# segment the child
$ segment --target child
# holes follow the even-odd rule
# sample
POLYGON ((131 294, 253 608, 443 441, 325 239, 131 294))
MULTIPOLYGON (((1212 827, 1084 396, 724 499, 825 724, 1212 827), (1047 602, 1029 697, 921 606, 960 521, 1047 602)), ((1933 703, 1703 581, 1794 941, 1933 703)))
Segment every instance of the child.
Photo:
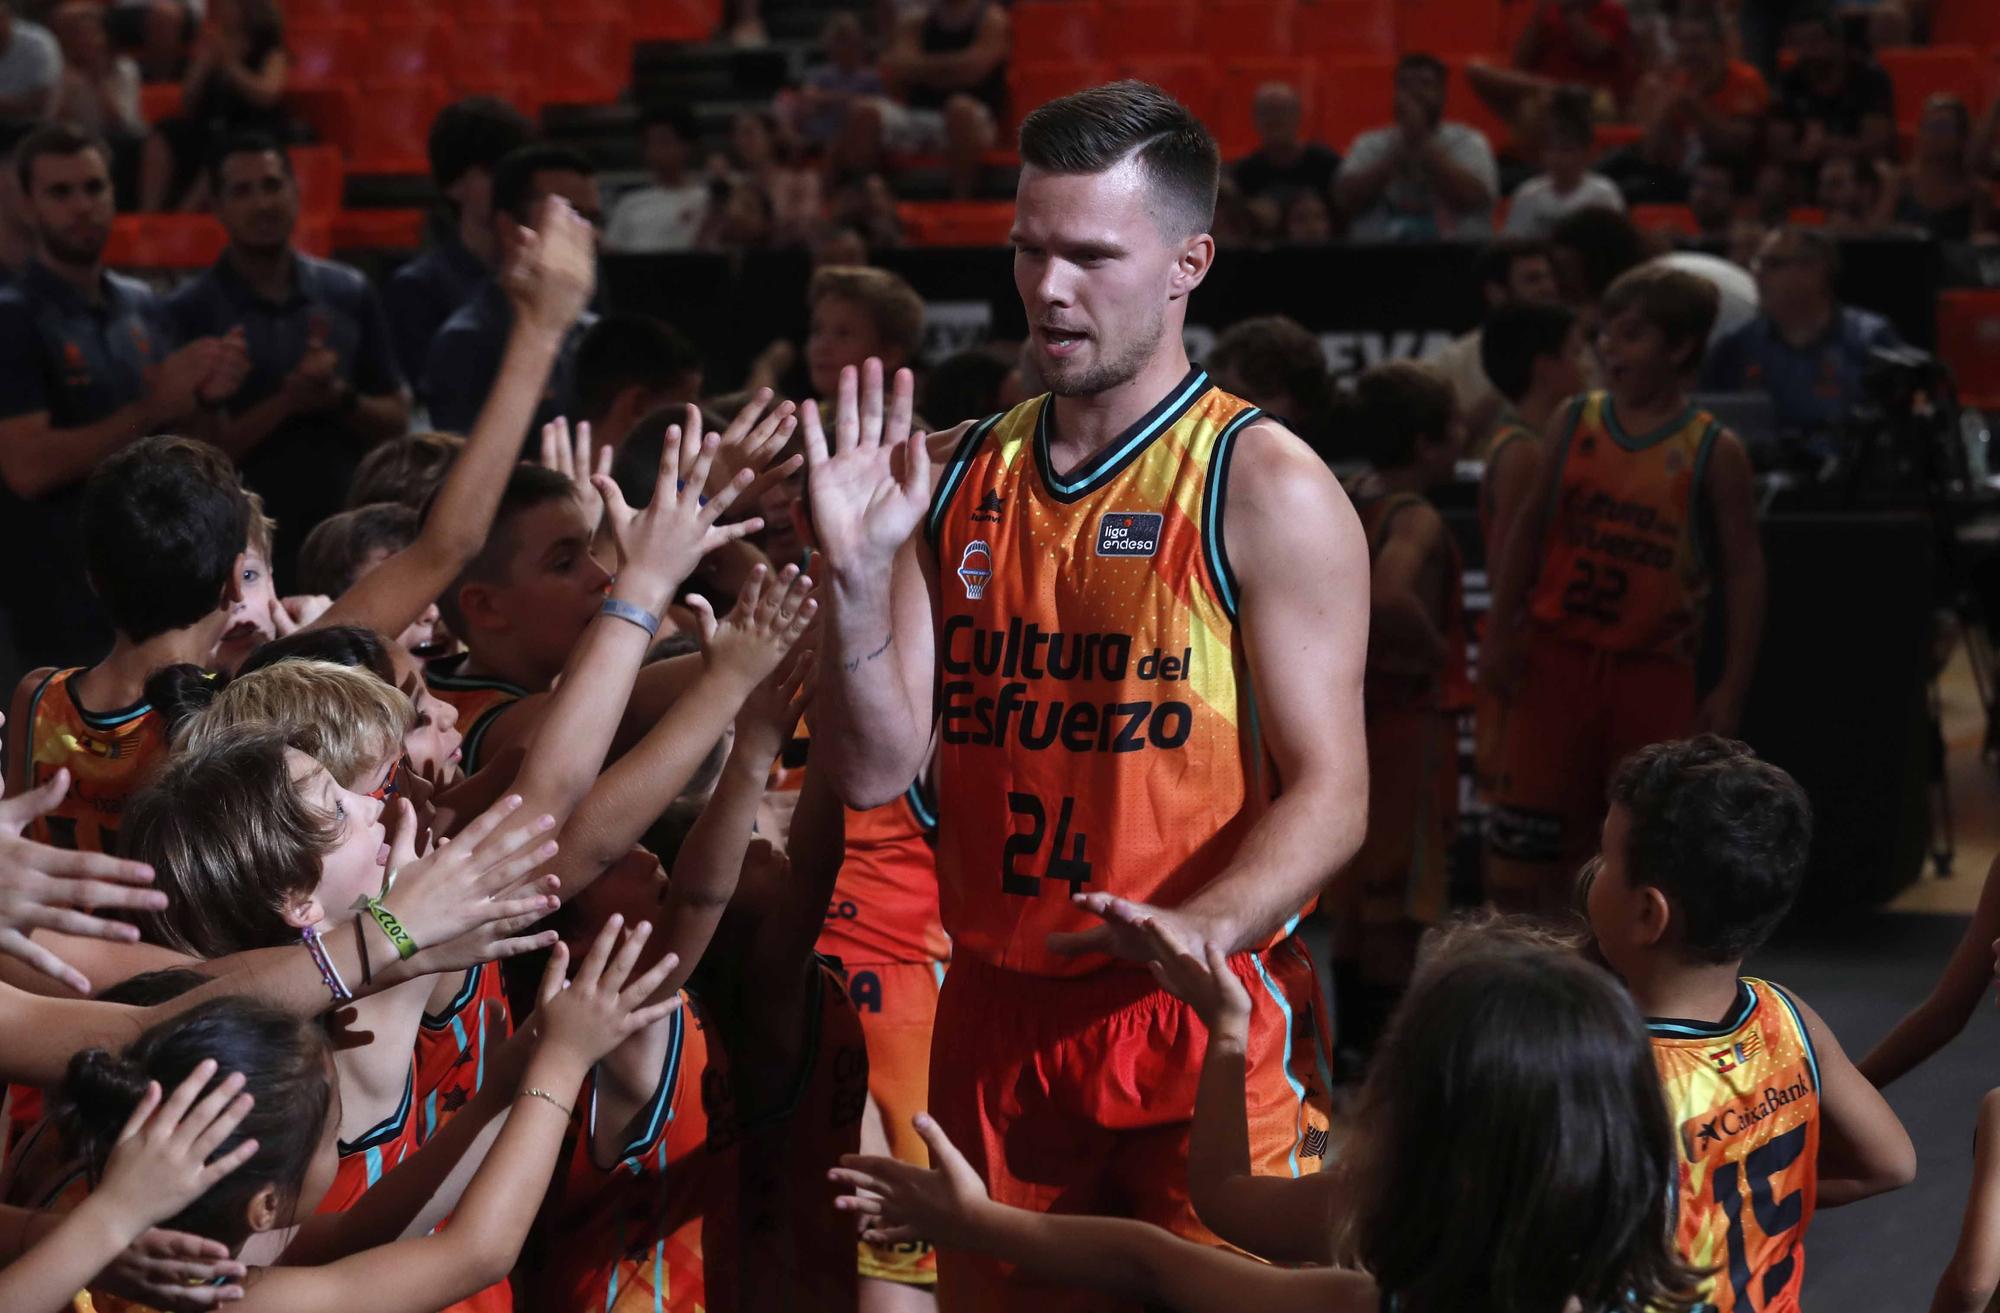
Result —
MULTIPOLYGON (((341 512, 316 525, 301 545, 299 557, 299 584, 306 594, 337 598, 384 561, 412 545, 420 535, 422 518, 416 509, 395 503, 376 503, 341 512)), ((441 654, 449 642, 434 602, 407 628, 395 636, 395 641, 420 659, 441 654)))
POLYGON ((1363 373, 1346 404, 1348 422, 1374 467, 1350 489, 1372 556, 1370 638, 1365 686, 1370 792, 1367 832, 1361 848, 1331 888, 1340 1045, 1359 1057, 1370 1051, 1414 963, 1417 940, 1445 912, 1458 809, 1457 758, 1458 712, 1470 704, 1460 556, 1451 532, 1425 494, 1451 481, 1464 434, 1451 386, 1438 372, 1415 362, 1392 362, 1363 373))
MULTIPOLYGON (((1630 1001, 1603 972, 1560 950, 1525 943, 1475 940, 1420 966, 1367 1079, 1340 1159, 1347 1169, 1296 1180, 1248 1176, 1241 1077, 1247 1000, 1211 1009, 1210 1061, 1233 1051, 1235 1138, 1245 1177, 1264 1187, 1284 1260, 1322 1265, 1288 1269, 1196 1244, 1135 1220, 1034 1213, 994 1204, 963 1158, 927 1116, 917 1123, 939 1167, 929 1171, 879 1157, 848 1159, 833 1177, 858 1192, 840 1201, 880 1241, 926 1238, 942 1246, 979 1250, 1055 1281, 1199 1313, 1257 1308, 1278 1313, 1445 1313, 1465 1309, 1690 1310, 1697 1278, 1668 1245, 1671 1133, 1641 1021, 1630 1001)), ((1214 945, 1194 949, 1202 974, 1227 982, 1234 974, 1214 945)), ((1180 975, 1155 969, 1169 988, 1180 975)))
POLYGON ((1995 942, 2000 940, 2000 856, 1989 867, 1977 906, 1951 957, 1928 997, 1906 1016, 1856 1064, 1875 1087, 1884 1088, 1939 1050, 1964 1029, 1982 999, 1994 985, 1996 970, 1995 942))
POLYGON ((265 513, 261 496, 246 489, 245 495, 249 502, 248 535, 239 573, 241 595, 231 609, 229 623, 207 665, 212 669, 232 674, 253 649, 276 635, 280 623, 293 627, 289 612, 281 619, 277 613, 283 609, 275 590, 270 565, 276 522, 265 513))
POLYGON ((1796 1308, 1803 1277, 1803 1238, 1816 1208, 1836 1206, 1906 1185, 1917 1170, 1912 1142, 1885 1101, 1853 1066, 1819 1016, 1779 985, 1740 975, 1743 959, 1761 945, 1790 909, 1804 876, 1812 821, 1806 795, 1790 777, 1734 741, 1706 736, 1648 747, 1622 762, 1611 783, 1599 864, 1586 896, 1594 944, 1648 1017, 1654 1053, 1677 1130, 1679 1248, 1691 1265, 1711 1273, 1703 1299, 1717 1311, 1796 1308))
POLYGON ((40 787, 65 768, 74 782, 69 794, 54 810, 30 824, 29 836, 38 841, 91 852, 115 852, 124 806, 166 753, 166 735, 144 695, 144 682, 160 668, 183 661, 206 666, 242 594, 239 571, 247 540, 249 503, 233 469, 219 450, 187 438, 152 437, 133 444, 100 462, 84 489, 81 513, 87 572, 116 634, 111 652, 94 667, 30 671, 14 694, 8 778, 15 792, 40 787))
POLYGON ((435 432, 421 432, 377 445, 362 457, 349 486, 346 504, 349 510, 375 504, 398 504, 420 512, 429 505, 442 486, 450 470, 467 445, 464 436, 435 432))
MULTIPOLYGON (((1573 311, 1563 305, 1508 301, 1493 309, 1482 329, 1480 347, 1481 370, 1506 403, 1486 453, 1477 507, 1484 562, 1490 580, 1497 573, 1508 533, 1532 494, 1540 459, 1539 435, 1550 428, 1561 403, 1585 389, 1584 361, 1586 348, 1582 324, 1573 311)), ((1476 773, 1482 793, 1490 795, 1504 733, 1506 705, 1483 684, 1475 693, 1476 773)))
POLYGON ((1960 1237, 1951 1261, 1940 1278, 1930 1307, 1932 1313, 1985 1313, 2000 1285, 2000 1090, 1989 1091, 1981 1101, 1974 1139, 1974 1162, 1971 1188, 1963 1219, 1960 1237))
POLYGON ((1589 96, 1562 92, 1551 101, 1542 160, 1543 172, 1520 185, 1511 198, 1505 228, 1507 236, 1544 240, 1550 237, 1557 222, 1568 214, 1587 208, 1625 209, 1624 196, 1612 180, 1588 169, 1594 154, 1594 128, 1589 96))
POLYGON ((1493 785, 1487 871, 1489 896, 1501 906, 1561 910, 1570 904, 1567 878, 1589 849, 1611 767, 1635 748, 1700 730, 1731 731, 1739 721, 1755 665, 1765 606, 1765 565, 1756 525, 1750 464, 1742 442, 1688 402, 1688 391, 1717 312, 1714 286, 1682 271, 1648 265, 1621 275, 1604 294, 1598 347, 1608 387, 1564 405, 1550 432, 1535 492, 1512 526, 1496 572, 1481 680, 1512 707, 1493 785), (1697 701, 1695 665, 1710 588, 1722 588, 1726 651, 1717 685, 1697 701))
MULTIPOLYGON (((303 1229, 286 1252, 290 1263, 252 1269, 238 1308, 298 1313, 366 1306, 384 1313, 427 1313, 491 1285, 512 1268, 558 1154, 575 1097, 592 1064, 631 1034, 668 1016, 678 1001, 649 1002, 674 964, 670 957, 635 979, 633 969, 649 932, 643 924, 626 934, 615 920, 593 946, 565 988, 566 950, 555 949, 539 1005, 545 1021, 503 1099, 496 1090, 454 1136, 438 1140, 405 1191, 384 1191, 371 1208, 303 1229), (447 1167, 465 1155, 467 1139, 505 1112, 505 1122, 456 1207, 454 1225, 435 1235, 423 1235, 420 1204, 432 1194, 431 1164, 447 1167)), ((247 1160, 169 1220, 175 1228, 222 1241, 237 1252, 258 1233, 286 1228, 311 1215, 332 1174, 339 1118, 324 1033, 247 999, 226 999, 149 1031, 117 1057, 96 1049, 77 1056, 60 1094, 71 1139, 99 1170, 148 1081, 177 1082, 208 1057, 239 1073, 255 1103, 241 1128, 257 1145, 247 1160)))

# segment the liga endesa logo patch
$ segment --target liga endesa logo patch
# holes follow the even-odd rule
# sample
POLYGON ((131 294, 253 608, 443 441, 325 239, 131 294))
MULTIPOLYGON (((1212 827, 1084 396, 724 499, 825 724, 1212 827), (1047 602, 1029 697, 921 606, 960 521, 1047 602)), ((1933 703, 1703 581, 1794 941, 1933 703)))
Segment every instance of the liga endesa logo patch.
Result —
POLYGON ((1096 554, 1100 556, 1129 557, 1150 557, 1156 554, 1163 523, 1163 513, 1112 512, 1100 517, 1096 554))

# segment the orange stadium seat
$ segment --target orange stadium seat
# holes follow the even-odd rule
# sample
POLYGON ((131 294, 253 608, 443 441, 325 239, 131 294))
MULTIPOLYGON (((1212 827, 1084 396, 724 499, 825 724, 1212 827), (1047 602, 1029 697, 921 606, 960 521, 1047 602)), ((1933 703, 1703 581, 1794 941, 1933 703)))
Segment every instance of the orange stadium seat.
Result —
POLYGON ((722 22, 721 0, 633 0, 623 11, 630 17, 634 39, 645 41, 672 41, 694 43, 706 41, 722 22))
POLYGON ((985 246, 1006 245, 1013 220, 1013 201, 900 202, 897 208, 907 236, 913 244, 932 246, 985 246))
POLYGON ((298 24, 349 18, 355 15, 356 5, 350 0, 283 0, 281 7, 284 16, 288 43, 292 28, 298 24))
POLYGON ((472 81, 503 79, 519 74, 531 74, 544 49, 545 36, 540 17, 530 12, 493 15, 457 28, 457 45, 448 75, 455 84, 465 88, 472 81))
POLYGON ((1448 120, 1464 123, 1483 132, 1496 155, 1508 151, 1512 143, 1512 126, 1476 94, 1466 76, 1466 58, 1455 58, 1446 60, 1448 71, 1445 115, 1448 120))
POLYGON ((1219 142, 1225 159, 1233 159, 1254 149, 1256 142, 1252 111, 1255 88, 1267 82, 1285 82, 1300 93, 1303 129, 1309 137, 1320 122, 1318 102, 1322 87, 1318 61, 1306 58, 1261 57, 1228 59, 1224 64, 1222 84, 1227 90, 1219 99, 1214 118, 1208 122, 1219 142))
POLYGON ((334 215, 330 213, 318 214, 302 214, 296 226, 292 239, 294 247, 310 255, 321 258, 330 258, 334 249, 333 237, 334 215))
POLYGON ((544 102, 544 89, 541 77, 532 71, 477 69, 459 69, 453 80, 453 92, 459 96, 481 95, 493 97, 510 105, 532 120, 538 116, 544 102))
POLYGON ((300 195, 302 213, 308 215, 329 216, 341 209, 344 187, 344 166, 340 148, 335 145, 293 146, 288 152, 300 195))
POLYGON ((334 82, 358 77, 363 67, 363 50, 367 42, 367 29, 357 19, 316 19, 291 24, 286 31, 286 47, 291 58, 290 78, 303 83, 334 82))
POLYGON ((1214 123, 1220 99, 1220 71, 1214 63, 1203 58, 1187 56, 1150 56, 1124 59, 1117 65, 1117 75, 1152 82, 1178 99, 1204 123, 1214 123))
POLYGON ((367 86, 354 106, 349 153, 351 168, 360 173, 419 174, 427 171, 426 143, 432 119, 451 97, 445 83, 436 77, 396 83, 378 83, 367 86))
POLYGON ((227 244, 227 235, 216 217, 205 214, 128 214, 115 217, 104 257, 112 267, 159 270, 202 270, 215 262, 227 244))
POLYGON ((1938 354, 1953 369, 1963 403, 1983 409, 2000 409, 2000 290, 1962 289, 1942 291, 1937 300, 1938 354))
POLYGON ((369 25, 358 71, 363 82, 404 82, 415 79, 445 77, 462 57, 456 45, 456 28, 447 18, 435 13, 420 11, 379 17, 369 25))
POLYGON ((1684 205, 1644 204, 1631 207, 1629 213, 1634 225, 1642 231, 1658 231, 1687 236, 1699 235, 1699 228, 1691 209, 1684 205))
POLYGON ((1893 82, 1897 122, 1900 126, 1912 127, 1920 115, 1923 105, 1933 94, 1950 94, 1961 98, 1974 114, 1978 112, 1984 89, 1984 71, 1979 53, 1969 46, 1935 46, 1924 48, 1895 48, 1879 51, 1877 57, 1893 82))
POLYGON ((1324 60, 1393 55, 1397 48, 1394 10, 1389 0, 1300 0, 1294 15, 1294 51, 1301 56, 1324 60))
POLYGON ((1097 34, 1100 22, 1100 10, 1098 4, 1069 0, 1024 0, 1011 10, 1014 59, 1047 62, 1090 59, 1097 55, 1097 34))
POLYGON ((1938 0, 1931 12, 1931 35, 1934 42, 1942 44, 1960 44, 1976 46, 2000 46, 2000 7, 1991 0, 1938 0))
POLYGON ((363 210, 345 210, 334 216, 331 225, 331 238, 335 249, 414 249, 422 244, 426 213, 420 209, 367 209, 363 210))
POLYGON ((1419 51, 1439 56, 1490 53, 1500 46, 1500 0, 1398 0, 1396 7, 1399 48, 1405 52, 1419 51))
POLYGON ((546 57, 540 68, 544 101, 560 104, 591 104, 615 101, 624 93, 631 80, 633 39, 629 23, 605 15, 587 18, 550 19, 544 22, 546 57))
POLYGON ((1388 124, 1392 118, 1394 90, 1394 61, 1390 58, 1323 60, 1323 86, 1320 98, 1319 138, 1344 155, 1360 132, 1388 124))
POLYGON ((181 85, 175 83, 147 83, 140 87, 140 111, 145 123, 153 124, 180 113, 183 106, 181 85))
POLYGON ((1195 8, 1188 0, 1105 0, 1098 32, 1098 46, 1102 57, 1117 59, 1136 57, 1182 57, 1196 49, 1195 8))
POLYGON ((1110 81, 1114 75, 1110 66, 1100 61, 1067 61, 1057 62, 1015 63, 1009 68, 1009 91, 1012 111, 1016 122, 1041 104, 1073 92, 1110 81))
POLYGON ((351 81, 311 85, 290 84, 285 95, 285 105, 299 119, 312 127, 320 140, 333 143, 348 151, 352 151, 360 93, 351 81))
POLYGON ((1198 12, 1196 46, 1189 52, 1211 58, 1287 56, 1294 54, 1293 0, 1216 0, 1201 6, 1198 12))

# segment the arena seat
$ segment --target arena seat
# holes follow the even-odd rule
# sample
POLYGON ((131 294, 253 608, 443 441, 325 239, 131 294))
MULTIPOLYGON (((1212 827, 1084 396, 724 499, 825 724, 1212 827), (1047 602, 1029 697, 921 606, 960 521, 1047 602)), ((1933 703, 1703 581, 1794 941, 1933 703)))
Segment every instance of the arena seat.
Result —
POLYGON ((1976 117, 1979 110, 1985 82, 1980 54, 1969 46, 1935 46, 1923 48, 1896 48, 1877 51, 1877 58, 1893 82, 1897 124, 1908 129, 1914 126, 1926 101, 1934 94, 1950 94, 1959 97, 1976 117))
POLYGON ((1005 246, 1013 221, 1014 204, 1011 200, 979 201, 898 202, 897 210, 907 238, 914 246, 1005 246))
POLYGON ((115 268, 154 270, 202 270, 213 264, 227 245, 228 238, 218 219, 208 214, 163 213, 159 214, 127 214, 114 217, 110 238, 105 250, 105 261, 115 268))
POLYGON ((1469 60, 1463 57, 1447 58, 1446 118, 1475 128, 1484 134, 1496 155, 1506 153, 1513 148, 1513 126, 1474 91, 1466 73, 1469 60))
POLYGON ((180 113, 183 105, 181 86, 177 83, 147 83, 140 87, 140 113, 146 123, 154 124, 180 113))
POLYGON ((1634 225, 1642 231, 1661 231, 1687 236, 1699 235, 1699 228, 1690 208, 1684 205, 1645 204, 1632 206, 1628 213, 1634 225))
POLYGON ((1372 56, 1393 56, 1396 51, 1396 30, 1394 10, 1388 0, 1300 0, 1293 18, 1293 50, 1299 55, 1324 61, 1372 56))
POLYGON ((1064 95, 1113 80, 1112 67, 1100 61, 1061 61, 1011 64, 1008 73, 1011 108, 1016 122, 1038 106, 1064 95))
POLYGON ((286 91, 285 103, 288 110, 313 129, 320 140, 338 145, 352 156, 359 91, 352 82, 342 81, 307 85, 291 84, 286 91))
POLYGON ((538 116, 544 103, 542 79, 535 73, 516 70, 468 69, 460 69, 453 81, 453 92, 459 96, 489 96, 508 103, 532 120, 538 116))
POLYGON ((1935 43, 1977 46, 2000 46, 2000 7, 1991 0, 1938 0, 1931 12, 1931 37, 1935 43))
POLYGON ((281 6, 285 21, 288 48, 292 28, 298 24, 320 21, 349 19, 355 16, 356 5, 350 0, 284 0, 281 6))
POLYGON ((1937 310, 1938 354, 1955 373, 1962 402, 1978 408, 2000 410, 2000 289, 1952 289, 1939 293, 1937 310))
POLYGON ((1364 131, 1389 123, 1394 94, 1394 59, 1383 58, 1322 60, 1323 89, 1320 98, 1319 138, 1344 155, 1355 138, 1364 131))
MULTIPOLYGON (((620 10, 628 17, 634 40, 696 43, 708 40, 723 20, 720 0, 630 0, 620 10)), ((547 11, 575 12, 574 7, 565 7, 561 0, 550 0, 547 11)))
POLYGON ((1300 92, 1303 130, 1310 139, 1320 121, 1319 100, 1323 87, 1318 61, 1308 58, 1266 57, 1235 57, 1223 63, 1223 86, 1233 90, 1221 97, 1216 116, 1211 121, 1225 159, 1233 159, 1255 148, 1256 140, 1253 118, 1254 89, 1267 82, 1285 82, 1300 92))
POLYGON ((532 13, 502 13, 457 27, 458 48, 450 72, 450 80, 459 90, 483 90, 497 81, 532 74, 545 49, 546 38, 540 17, 532 13))
POLYGON ((360 59, 359 76, 363 84, 383 82, 402 83, 415 79, 445 77, 464 56, 457 44, 457 28, 443 15, 420 11, 379 17, 369 24, 360 59))
POLYGON ((359 77, 363 66, 363 48, 367 41, 367 29, 359 21, 349 18, 315 19, 291 24, 286 31, 286 45, 291 61, 289 76, 292 81, 308 83, 335 82, 359 77))
POLYGON ((1500 0, 1398 0, 1396 11, 1398 45, 1401 52, 1421 52, 1439 56, 1494 53, 1500 46, 1500 0))
POLYGON ((422 245, 426 213, 420 209, 384 209, 343 210, 332 218, 331 239, 335 249, 356 249, 413 250, 422 245))
POLYGON ((1011 10, 1013 59, 1040 62, 1091 59, 1097 54, 1097 34, 1101 16, 1099 6, 1086 0, 1024 0, 1011 10))
POLYGON ((429 128, 436 114, 452 97, 442 79, 428 78, 395 83, 371 83, 360 92, 354 107, 349 149, 350 165, 357 173, 420 174, 428 171, 426 147, 429 128))
POLYGON ((1151 82, 1177 98, 1198 118, 1205 122, 1214 122, 1221 97, 1221 74, 1216 64, 1204 58, 1183 55, 1179 56, 1147 56, 1122 59, 1117 63, 1117 76, 1151 82))
POLYGON ((1247 58, 1288 56, 1294 54, 1293 0, 1213 0, 1197 9, 1196 45, 1189 51, 1210 58, 1247 58))
POLYGON ((288 152, 300 195, 302 215, 331 216, 341 209, 344 187, 344 165, 339 147, 330 144, 291 147, 288 152))
POLYGON ((544 102, 558 104, 594 104, 614 101, 623 95, 631 80, 633 39, 630 25, 621 18, 602 16, 579 18, 567 16, 545 20, 545 56, 538 69, 544 102))
POLYGON ((1187 0, 1105 0, 1098 32, 1098 46, 1101 57, 1116 60, 1144 57, 1182 57, 1195 49, 1195 9, 1187 0))

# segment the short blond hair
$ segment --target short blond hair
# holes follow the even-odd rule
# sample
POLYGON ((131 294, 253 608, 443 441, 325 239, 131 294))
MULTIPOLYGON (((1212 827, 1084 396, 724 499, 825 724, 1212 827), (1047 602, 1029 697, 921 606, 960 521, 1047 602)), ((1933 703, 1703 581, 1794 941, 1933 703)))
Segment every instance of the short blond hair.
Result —
POLYGON ((905 363, 915 363, 922 345, 924 322, 924 302, 914 288, 898 275, 870 266, 824 266, 813 273, 808 288, 808 306, 815 306, 826 297, 837 297, 861 308, 872 321, 880 347, 897 352, 905 363))
POLYGON ((264 501, 259 493, 245 489, 249 507, 247 538, 247 549, 269 566, 272 558, 276 521, 266 513, 264 501))
POLYGON ((354 788, 385 762, 401 753, 404 737, 415 723, 415 708, 406 695, 368 671, 317 660, 285 659, 232 680, 174 731, 175 752, 197 751, 247 725, 269 725, 281 730, 289 746, 317 760, 342 787, 354 788))

